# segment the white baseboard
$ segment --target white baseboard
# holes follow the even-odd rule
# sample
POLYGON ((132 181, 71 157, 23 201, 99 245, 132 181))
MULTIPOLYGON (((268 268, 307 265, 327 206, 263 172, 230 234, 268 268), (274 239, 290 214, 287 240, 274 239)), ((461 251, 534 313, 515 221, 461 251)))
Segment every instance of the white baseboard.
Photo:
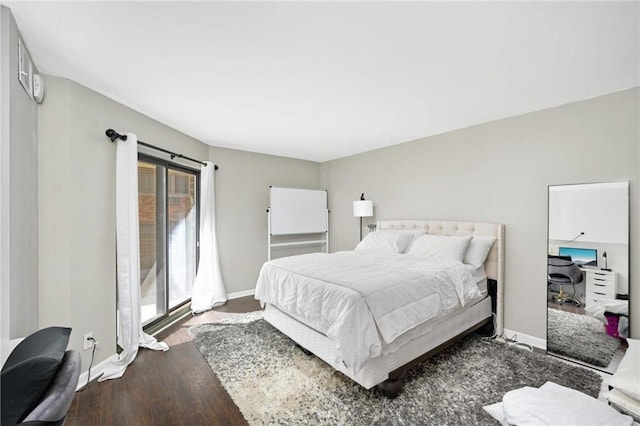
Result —
POLYGON ((543 350, 547 349, 546 339, 543 339, 528 335, 527 334, 511 330, 505 328, 503 333, 506 338, 510 338, 515 335, 518 342, 524 343, 543 350))
POLYGON ((250 296, 255 294, 255 289, 249 289, 251 290, 247 290, 231 293, 227 295, 227 300, 235 299, 243 297, 250 296))
MULTIPOLYGON (((104 369, 108 363, 112 361, 117 360, 118 356, 117 354, 114 354, 109 357, 96 365, 92 366, 91 371, 91 376, 90 381, 94 380, 99 377, 103 373, 104 369)), ((76 390, 77 391, 84 387, 87 384, 88 370, 80 375, 78 383, 76 390)))

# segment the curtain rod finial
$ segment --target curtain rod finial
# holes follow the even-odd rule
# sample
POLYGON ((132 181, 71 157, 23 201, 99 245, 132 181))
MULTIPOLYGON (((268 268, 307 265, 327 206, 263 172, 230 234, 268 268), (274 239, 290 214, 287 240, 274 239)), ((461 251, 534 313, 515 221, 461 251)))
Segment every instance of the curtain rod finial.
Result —
POLYGON ((125 141, 127 140, 127 136, 118 134, 115 130, 111 129, 107 129, 104 134, 113 142, 118 139, 125 141))

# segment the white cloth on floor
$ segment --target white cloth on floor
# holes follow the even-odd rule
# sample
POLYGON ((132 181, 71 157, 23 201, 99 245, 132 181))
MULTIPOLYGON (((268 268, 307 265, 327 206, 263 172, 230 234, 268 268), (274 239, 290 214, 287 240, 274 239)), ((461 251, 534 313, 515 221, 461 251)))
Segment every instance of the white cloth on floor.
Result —
POLYGON ((503 426, 511 426, 507 422, 504 413, 504 402, 499 402, 494 404, 483 406, 483 409, 503 426))
POLYGON ((582 426, 586 425, 595 426, 630 426, 634 423, 631 417, 620 413, 603 402, 576 390, 564 387, 552 382, 547 382, 539 388, 526 387, 508 392, 503 396, 504 412, 508 424, 522 426, 544 425, 565 426, 582 426))

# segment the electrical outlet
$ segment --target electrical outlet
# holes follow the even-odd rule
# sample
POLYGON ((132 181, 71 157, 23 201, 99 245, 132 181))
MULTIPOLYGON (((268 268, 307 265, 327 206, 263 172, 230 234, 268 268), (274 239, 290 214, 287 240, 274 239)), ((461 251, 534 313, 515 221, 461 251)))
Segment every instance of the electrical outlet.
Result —
POLYGON ((83 348, 84 350, 88 350, 91 349, 94 343, 92 331, 83 336, 83 348))

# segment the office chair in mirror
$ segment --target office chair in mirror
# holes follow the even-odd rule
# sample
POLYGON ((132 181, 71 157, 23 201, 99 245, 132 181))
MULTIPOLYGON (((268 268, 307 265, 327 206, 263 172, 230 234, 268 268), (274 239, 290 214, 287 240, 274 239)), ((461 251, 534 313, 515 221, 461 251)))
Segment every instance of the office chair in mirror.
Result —
POLYGON ((572 260, 571 256, 558 256, 548 255, 548 297, 560 304, 565 303, 570 303, 576 306, 581 306, 581 302, 575 298, 577 291, 576 286, 584 281, 583 272, 572 260), (570 295, 564 291, 564 285, 570 285, 572 289, 570 295), (552 289, 554 287, 559 290, 555 291, 552 289))
POLYGON ((547 277, 547 353, 610 373, 614 373, 627 346, 626 341, 629 331, 629 187, 628 182, 549 186, 547 277))

